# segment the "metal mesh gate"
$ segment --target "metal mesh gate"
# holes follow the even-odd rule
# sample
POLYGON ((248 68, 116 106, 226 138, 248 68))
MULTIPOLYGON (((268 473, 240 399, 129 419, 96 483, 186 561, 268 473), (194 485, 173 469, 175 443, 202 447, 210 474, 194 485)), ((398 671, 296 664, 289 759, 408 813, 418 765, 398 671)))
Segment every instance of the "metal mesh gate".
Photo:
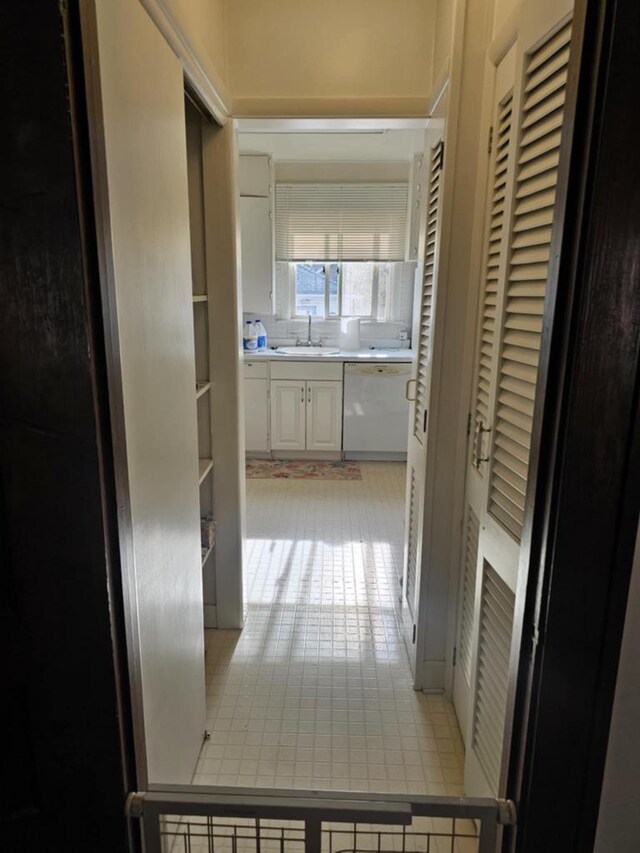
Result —
POLYGON ((179 791, 158 791, 130 795, 129 815, 141 820, 145 853, 494 853, 500 825, 514 822, 514 809, 511 803, 501 800, 421 796, 340 794, 340 800, 334 795, 295 791, 257 791, 184 788, 179 791))

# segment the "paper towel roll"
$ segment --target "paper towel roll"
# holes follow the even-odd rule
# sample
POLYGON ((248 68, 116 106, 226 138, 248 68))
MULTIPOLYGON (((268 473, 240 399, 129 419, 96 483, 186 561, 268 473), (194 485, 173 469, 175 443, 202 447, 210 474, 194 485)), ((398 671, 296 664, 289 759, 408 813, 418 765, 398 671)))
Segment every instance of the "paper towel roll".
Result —
POLYGON ((356 351, 360 349, 360 318, 342 318, 341 322, 340 337, 340 349, 350 351, 356 351))

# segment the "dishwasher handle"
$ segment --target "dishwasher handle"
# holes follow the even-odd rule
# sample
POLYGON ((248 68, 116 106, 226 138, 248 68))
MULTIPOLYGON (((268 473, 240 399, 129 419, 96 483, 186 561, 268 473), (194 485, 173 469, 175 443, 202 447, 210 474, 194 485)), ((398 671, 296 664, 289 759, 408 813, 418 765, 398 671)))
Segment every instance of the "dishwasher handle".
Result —
POLYGON ((411 383, 416 383, 416 389, 417 387, 417 378, 412 378, 407 380, 405 384, 405 399, 409 402, 416 402, 416 396, 411 397, 409 394, 409 387, 411 383))

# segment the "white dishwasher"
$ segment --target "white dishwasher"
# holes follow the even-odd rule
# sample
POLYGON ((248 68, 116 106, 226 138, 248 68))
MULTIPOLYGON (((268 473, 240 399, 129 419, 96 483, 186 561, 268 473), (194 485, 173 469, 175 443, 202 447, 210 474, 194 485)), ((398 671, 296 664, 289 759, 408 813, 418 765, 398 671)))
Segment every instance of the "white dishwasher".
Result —
POLYGON ((346 362, 344 370, 344 400, 343 451, 345 455, 356 453, 394 454, 407 452, 409 405, 405 397, 405 386, 412 373, 412 362, 402 362, 383 364, 346 362))

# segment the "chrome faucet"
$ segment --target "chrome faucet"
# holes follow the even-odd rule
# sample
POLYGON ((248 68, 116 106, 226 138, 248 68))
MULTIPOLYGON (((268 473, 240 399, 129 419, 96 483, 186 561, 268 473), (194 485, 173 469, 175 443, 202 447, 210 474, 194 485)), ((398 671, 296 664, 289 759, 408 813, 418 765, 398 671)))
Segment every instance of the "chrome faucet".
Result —
POLYGON ((308 315, 307 336, 306 341, 301 341, 300 338, 296 338, 296 346, 307 347, 317 346, 322 346, 322 338, 315 344, 312 338, 312 315, 310 312, 308 315))

